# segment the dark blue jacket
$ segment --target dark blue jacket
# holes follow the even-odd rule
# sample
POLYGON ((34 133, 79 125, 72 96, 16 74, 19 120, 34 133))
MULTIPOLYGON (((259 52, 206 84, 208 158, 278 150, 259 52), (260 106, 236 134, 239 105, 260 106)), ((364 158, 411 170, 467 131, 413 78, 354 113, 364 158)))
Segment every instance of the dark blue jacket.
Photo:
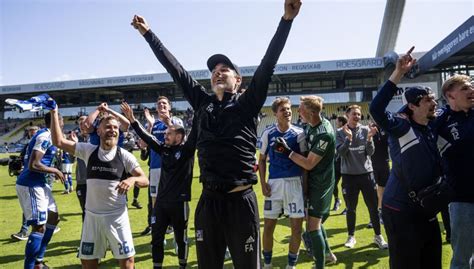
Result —
POLYGON ((455 192, 455 196, 454 201, 459 202, 465 202, 474 203, 474 174, 473 170, 474 160, 474 108, 467 112, 461 111, 457 112, 452 110, 447 106, 437 111, 438 117, 432 124, 433 129, 438 136, 438 145, 442 158, 443 171, 446 175, 448 180, 455 192))
POLYGON ((417 123, 398 114, 394 114, 386 111, 386 108, 398 89, 394 83, 388 80, 380 89, 378 93, 374 98, 370 106, 370 113, 377 124, 389 134, 389 141, 390 153, 392 161, 392 169, 384 192, 383 201, 384 206, 397 210, 410 210, 414 208, 412 203, 408 196, 407 182, 414 191, 418 191, 423 188, 428 186, 434 184, 441 174, 440 166, 441 162, 434 134, 429 126, 424 126, 417 123))

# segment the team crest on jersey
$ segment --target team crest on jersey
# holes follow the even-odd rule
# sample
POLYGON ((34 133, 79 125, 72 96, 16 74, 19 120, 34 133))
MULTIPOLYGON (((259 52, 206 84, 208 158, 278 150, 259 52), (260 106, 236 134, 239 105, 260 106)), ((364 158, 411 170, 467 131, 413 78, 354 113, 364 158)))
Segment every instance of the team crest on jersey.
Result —
POLYGON ((210 103, 208 107, 206 108, 206 112, 207 111, 211 113, 212 112, 214 108, 214 104, 212 103, 210 103))
POLYGON ((309 138, 310 140, 311 141, 312 141, 314 137, 312 133, 309 138))
POLYGON ((444 112, 444 110, 442 109, 437 109, 435 113, 435 114, 437 117, 441 116, 444 112))
POLYGON ((181 151, 179 151, 175 153, 175 158, 178 160, 181 156, 181 151))
POLYGON ((49 148, 50 144, 51 143, 47 140, 46 140, 42 142, 41 147, 44 151, 45 150, 49 148))
POLYGON ((318 142, 318 146, 317 146, 319 150, 325 151, 327 147, 328 144, 329 143, 323 140, 321 140, 318 142))

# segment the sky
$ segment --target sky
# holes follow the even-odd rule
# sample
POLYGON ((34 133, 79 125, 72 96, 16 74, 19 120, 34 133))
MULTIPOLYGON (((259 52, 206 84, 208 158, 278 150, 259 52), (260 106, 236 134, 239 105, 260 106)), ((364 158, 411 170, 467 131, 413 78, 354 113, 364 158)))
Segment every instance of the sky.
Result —
MULTIPOLYGON (((0 0, 0 85, 12 85, 44 82, 167 72, 156 59, 148 45, 138 32, 129 25, 133 15, 138 14, 144 16, 151 28, 187 70, 205 69, 207 57, 216 53, 224 53, 240 66, 258 65, 276 29, 283 12, 283 0, 141 0, 0 0)), ((385 0, 304 0, 298 17, 294 20, 288 40, 278 63, 291 63, 371 57, 375 56, 385 5, 385 0)), ((407 0, 395 50, 401 54, 415 44, 417 51, 428 51, 461 24, 474 14, 474 0, 407 0)))

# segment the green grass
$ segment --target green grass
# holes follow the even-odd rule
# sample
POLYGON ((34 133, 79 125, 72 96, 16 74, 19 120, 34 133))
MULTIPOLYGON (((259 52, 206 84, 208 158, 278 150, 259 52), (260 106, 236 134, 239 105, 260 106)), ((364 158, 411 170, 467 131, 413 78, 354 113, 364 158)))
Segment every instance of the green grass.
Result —
MULTIPOLYGON (((338 258, 338 263, 327 268, 388 268, 388 250, 378 250, 372 242, 374 230, 365 228, 369 220, 368 213, 362 198, 360 198, 357 217, 357 228, 356 233, 357 243, 355 249, 348 249, 343 246, 347 236, 345 216, 332 213, 325 226, 328 233, 330 246, 338 258)), ((46 253, 47 264, 56 268, 80 268, 80 260, 76 257, 81 235, 81 212, 76 194, 62 195, 63 185, 57 182, 54 186, 54 194, 61 217, 60 227, 61 231, 54 235, 46 253)), ((0 167, 0 228, 0 244, 1 248, 0 263, 0 268, 22 268, 23 262, 25 242, 16 242, 10 239, 10 234, 18 232, 21 222, 21 209, 15 192, 15 178, 9 177, 6 167, 0 167)), ((151 236, 140 236, 139 234, 146 226, 146 209, 129 208, 129 212, 136 251, 136 268, 152 268, 150 241, 151 236)), ((282 219, 279 223, 275 232, 273 255, 273 262, 274 268, 285 268, 287 261, 287 254, 290 230, 288 219, 282 219)), ((201 192, 201 186, 198 181, 198 167, 196 162, 192 192, 191 211, 188 233, 190 239, 189 268, 197 268, 195 243, 194 238, 194 211, 201 192)), ((172 239, 165 250, 165 266, 169 268, 177 268, 178 262, 171 243, 172 239)), ((311 268, 311 260, 305 252, 301 250, 298 264, 298 268, 311 268)), ((450 246, 443 242, 443 268, 447 268, 452 254, 450 246)), ((110 268, 117 267, 117 263, 109 251, 106 258, 101 261, 101 268, 110 268)), ((259 199, 261 225, 263 228, 263 197, 258 183, 255 190, 259 199)), ((146 190, 142 188, 139 199, 143 205, 147 204, 146 190)), ((232 268, 231 261, 226 261, 224 268, 232 268)), ((146 164, 141 162, 143 169, 147 170, 146 164)), ((5 158, 7 154, 0 154, 0 158, 5 158)), ((171 239, 169 234, 166 239, 171 239)))

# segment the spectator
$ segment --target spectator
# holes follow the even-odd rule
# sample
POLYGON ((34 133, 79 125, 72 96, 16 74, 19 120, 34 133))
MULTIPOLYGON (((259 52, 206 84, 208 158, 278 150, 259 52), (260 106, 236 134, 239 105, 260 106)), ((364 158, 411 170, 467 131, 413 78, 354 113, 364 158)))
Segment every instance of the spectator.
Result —
POLYGON ((390 263, 390 269, 403 269, 408 268, 419 269, 428 268, 441 269, 441 241, 439 225, 436 217, 424 214, 420 207, 409 198, 409 192, 416 192, 435 183, 441 174, 440 159, 434 135, 428 125, 429 121, 435 118, 436 101, 434 99, 434 95, 429 88, 421 86, 410 87, 404 93, 404 105, 400 111, 407 115, 395 114, 386 111, 387 106, 397 91, 397 85, 405 73, 409 71, 416 62, 411 56, 412 48, 409 52, 398 59, 395 70, 391 75, 388 81, 382 86, 370 105, 370 112, 377 124, 389 134, 392 169, 384 193, 382 205, 382 212, 389 243, 390 263))
POLYGON ((348 239, 344 245, 349 248, 353 248, 356 243, 355 233, 356 215, 356 210, 359 197, 359 192, 362 192, 365 203, 369 211, 370 219, 375 233, 374 242, 380 249, 387 249, 387 244, 381 234, 379 217, 377 209, 377 202, 376 185, 373 176, 373 170, 370 158, 374 151, 374 144, 372 139, 376 132, 375 128, 364 126, 359 123, 361 119, 361 107, 357 105, 350 105, 345 112, 348 119, 348 123, 337 131, 337 151, 341 158, 342 187, 347 209, 346 217, 348 233, 348 239))

